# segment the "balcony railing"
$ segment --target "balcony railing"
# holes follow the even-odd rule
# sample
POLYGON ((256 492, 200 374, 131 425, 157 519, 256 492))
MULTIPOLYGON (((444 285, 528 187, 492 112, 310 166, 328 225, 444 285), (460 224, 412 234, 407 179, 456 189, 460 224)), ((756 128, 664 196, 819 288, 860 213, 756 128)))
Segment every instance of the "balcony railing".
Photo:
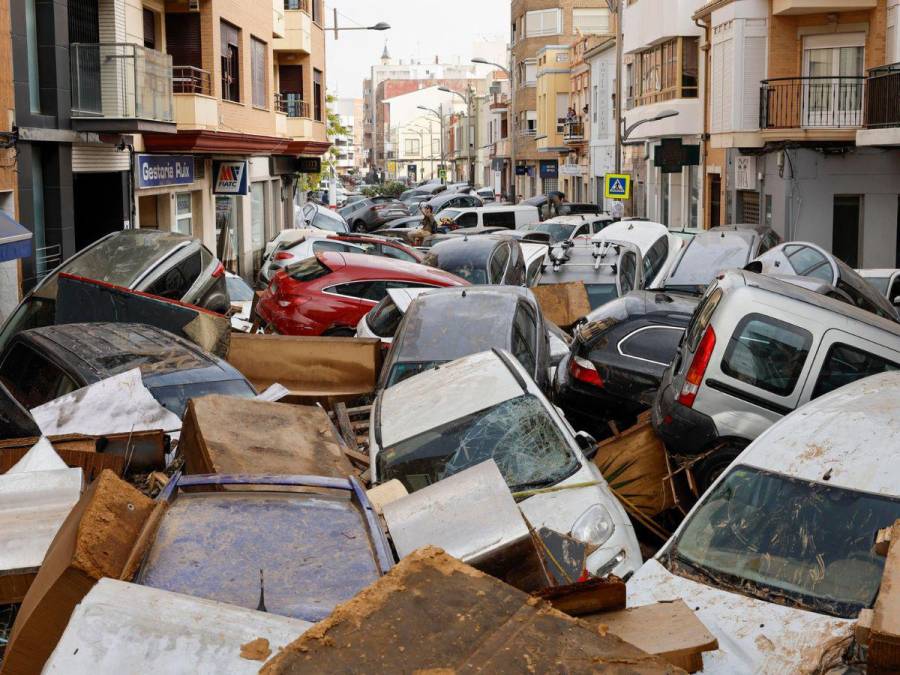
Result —
POLYGON ((184 94, 211 95, 211 76, 209 72, 193 66, 173 66, 172 85, 174 94, 184 94))
POLYGON ((865 127, 870 128, 900 127, 900 63, 869 70, 865 85, 865 127))
POLYGON ((823 128, 837 129, 862 127, 864 108, 864 77, 851 76, 821 77, 781 78, 762 81, 760 99, 760 127, 766 129, 823 128))
POLYGON ((174 123, 174 116, 172 59, 170 55, 135 44, 121 43, 104 43, 98 44, 74 43, 70 45, 72 113, 74 119, 146 120, 154 122, 174 123))
POLYGON ((585 131, 583 121, 568 121, 564 123, 564 141, 567 143, 582 143, 585 139, 585 131))
POLYGON ((275 110, 286 114, 291 118, 310 118, 310 106, 308 102, 304 101, 299 93, 293 92, 281 92, 275 94, 275 110))
POLYGON ((301 10, 310 13, 310 7, 309 0, 284 0, 284 10, 301 10))

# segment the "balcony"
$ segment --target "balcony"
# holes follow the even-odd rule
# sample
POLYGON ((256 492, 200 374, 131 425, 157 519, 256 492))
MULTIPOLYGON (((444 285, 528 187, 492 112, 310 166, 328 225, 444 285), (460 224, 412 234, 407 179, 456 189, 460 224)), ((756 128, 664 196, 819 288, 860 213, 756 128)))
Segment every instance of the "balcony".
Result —
POLYGON ((855 136, 854 130, 863 126, 864 110, 864 78, 849 76, 823 77, 780 78, 762 81, 760 97, 760 125, 764 136, 795 139, 848 140, 855 136))
POLYGON ((174 93, 174 101, 175 119, 180 130, 215 130, 218 126, 218 101, 212 96, 211 85, 211 76, 209 72, 192 66, 173 66, 172 71, 172 89, 174 93))
POLYGON ((275 107, 276 111, 286 114, 288 118, 310 118, 310 107, 309 103, 303 100, 301 94, 297 92, 281 92, 275 94, 275 107))
POLYGON ((564 124, 564 142, 567 144, 572 144, 574 145, 583 143, 585 140, 585 126, 583 121, 566 121, 564 124))
POLYGON ((73 43, 70 47, 72 115, 72 128, 78 131, 141 133, 145 132, 172 133, 176 131, 172 76, 172 56, 136 44, 120 43, 103 43, 99 44, 73 43))
POLYGON ((283 38, 286 36, 285 15, 285 4, 284 0, 273 0, 273 38, 283 38))
POLYGON ((879 0, 774 0, 772 10, 773 15, 779 16, 804 14, 827 13, 870 10, 876 8, 879 0))
POLYGON ((900 146, 900 62, 870 70, 865 83, 865 129, 857 132, 857 146, 900 146))
POLYGON ((509 158, 511 155, 511 139, 507 138, 497 140, 494 144, 492 156, 494 158, 509 158))
POLYGON ((278 37, 273 40, 273 51, 278 52, 286 52, 310 54, 312 50, 312 20, 309 7, 309 0, 284 0, 284 18, 283 37, 278 37))

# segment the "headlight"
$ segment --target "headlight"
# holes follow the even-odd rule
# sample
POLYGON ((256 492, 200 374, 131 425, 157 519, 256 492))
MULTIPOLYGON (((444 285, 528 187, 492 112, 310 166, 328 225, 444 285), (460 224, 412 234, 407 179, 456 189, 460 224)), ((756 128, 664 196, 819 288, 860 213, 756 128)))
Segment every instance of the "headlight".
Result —
POLYGON ((586 510, 575 522, 570 532, 571 536, 580 541, 599 547, 609 540, 616 529, 611 516, 606 508, 599 504, 595 504, 586 510))

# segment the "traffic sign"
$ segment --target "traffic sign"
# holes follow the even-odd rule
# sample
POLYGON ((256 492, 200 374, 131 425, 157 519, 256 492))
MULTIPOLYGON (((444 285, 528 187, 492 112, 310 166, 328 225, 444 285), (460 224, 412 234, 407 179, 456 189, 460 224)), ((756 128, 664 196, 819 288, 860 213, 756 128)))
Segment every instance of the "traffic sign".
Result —
POLYGON ((445 169, 439 169, 438 172, 438 176, 440 180, 445 181, 446 181, 447 177, 447 170, 445 169))
POLYGON ((630 198, 631 194, 631 178, 630 174, 607 174, 604 178, 604 196, 608 199, 615 199, 626 200, 630 198))

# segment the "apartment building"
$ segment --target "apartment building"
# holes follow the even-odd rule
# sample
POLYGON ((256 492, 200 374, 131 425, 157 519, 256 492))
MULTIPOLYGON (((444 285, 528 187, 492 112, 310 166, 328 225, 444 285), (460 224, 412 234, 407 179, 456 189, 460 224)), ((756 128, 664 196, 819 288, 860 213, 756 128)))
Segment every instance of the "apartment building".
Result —
POLYGON ((295 174, 304 168, 299 156, 320 156, 329 146, 326 135, 323 9, 321 0, 277 0, 264 6, 233 0, 166 2, 162 0, 70 0, 52 3, 24 0, 13 14, 14 71, 16 83, 16 115, 19 131, 20 214, 35 236, 36 255, 24 265, 26 288, 81 247, 112 231, 132 227, 155 228, 192 234, 203 240, 234 271, 250 277, 258 265, 266 240, 293 218, 293 189, 295 174))
POLYGON ((638 147, 632 168, 634 183, 634 213, 665 224, 672 228, 696 227, 702 222, 703 208, 700 157, 703 128, 702 82, 700 41, 704 31, 692 21, 692 14, 703 4, 702 0, 626 0, 622 13, 625 62, 623 82, 625 104, 624 129, 629 132, 622 142, 638 147))
POLYGON ((333 149, 337 151, 336 169, 340 175, 346 175, 360 171, 364 165, 363 146, 363 98, 336 98, 331 107, 331 112, 338 117, 338 121, 346 133, 338 134, 331 138, 333 149))
POLYGON ((900 263, 900 40, 898 0, 846 0, 840 3, 792 0, 739 0, 708 3, 694 15, 705 27, 710 78, 704 118, 710 140, 704 163, 711 204, 706 222, 763 222, 777 228, 786 238, 816 241, 853 266, 894 267, 900 263))
MULTIPOLYGON (((15 150, 11 146, 11 136, 14 119, 14 93, 12 72, 10 67, 0 69, 0 321, 4 321, 14 308, 20 296, 21 277, 18 260, 30 243, 20 244, 21 229, 14 226, 14 221, 17 216, 16 201, 16 192, 17 184, 15 166, 15 150)), ((10 36, 10 2, 0 3, 0 63, 10 64, 12 57, 10 36)))
POLYGON ((589 200, 604 205, 605 210, 609 212, 613 207, 612 200, 604 200, 604 178, 607 174, 614 173, 616 168, 615 157, 616 150, 615 141, 616 127, 615 102, 616 60, 615 37, 599 37, 595 43, 586 46, 584 61, 588 64, 590 93, 589 106, 586 116, 589 122, 585 132, 588 142, 590 181, 588 188, 589 200))
POLYGON ((509 187, 510 156, 509 117, 509 80, 504 71, 495 71, 486 77, 487 89, 485 93, 476 97, 476 115, 477 119, 475 143, 476 153, 474 176, 479 185, 490 187, 499 195, 505 195, 509 187))
POLYGON ((511 4, 511 45, 513 72, 511 103, 512 128, 510 133, 517 165, 513 168, 512 191, 526 198, 559 188, 559 152, 568 148, 561 139, 566 130, 557 133, 554 121, 560 118, 558 107, 563 105, 564 97, 566 114, 571 90, 571 61, 557 61, 557 57, 569 59, 568 50, 580 36, 596 34, 600 27, 608 26, 609 13, 604 3, 588 0, 514 0, 511 4), (544 83, 540 101, 538 90, 539 62, 544 59, 544 74, 550 78, 544 83), (547 125, 546 133, 538 131, 539 107, 547 125), (567 69, 569 73, 553 72, 567 69))

